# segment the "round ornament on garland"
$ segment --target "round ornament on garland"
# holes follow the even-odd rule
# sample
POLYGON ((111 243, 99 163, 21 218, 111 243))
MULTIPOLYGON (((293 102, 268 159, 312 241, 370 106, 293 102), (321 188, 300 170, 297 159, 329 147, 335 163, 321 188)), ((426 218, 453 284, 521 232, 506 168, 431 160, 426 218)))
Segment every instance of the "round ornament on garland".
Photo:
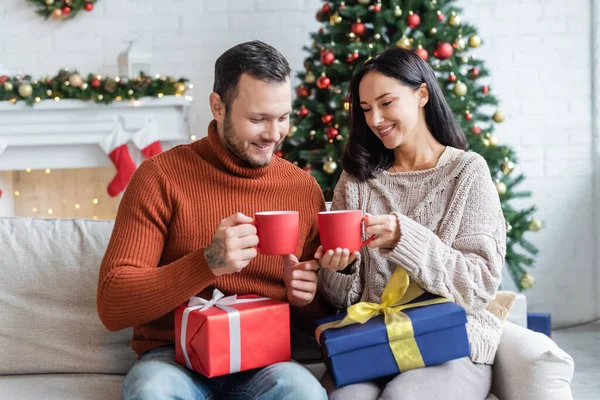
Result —
POLYGON ((53 19, 62 21, 74 18, 81 11, 92 12, 95 4, 99 0, 25 0, 28 2, 33 4, 36 8, 36 13, 47 19, 51 18, 53 19))

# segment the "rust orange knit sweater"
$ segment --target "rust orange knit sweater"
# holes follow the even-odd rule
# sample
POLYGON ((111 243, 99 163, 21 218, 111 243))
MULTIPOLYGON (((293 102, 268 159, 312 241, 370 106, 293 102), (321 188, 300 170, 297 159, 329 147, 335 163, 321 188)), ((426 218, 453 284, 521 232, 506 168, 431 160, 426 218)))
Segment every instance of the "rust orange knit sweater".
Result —
POLYGON ((283 278, 283 265, 281 256, 258 255, 242 272, 217 278, 207 266, 203 253, 204 248, 208 246, 221 220, 237 212, 253 217, 256 212, 274 210, 296 210, 300 212, 300 240, 295 254, 301 260, 312 259, 318 243, 317 213, 325 208, 323 196, 314 178, 285 160, 275 157, 269 166, 261 168, 248 168, 221 143, 216 132, 216 124, 214 120, 209 126, 207 137, 191 144, 178 146, 143 162, 133 176, 120 204, 112 235, 100 269, 97 296, 97 307, 100 318, 108 329, 114 331, 129 327, 135 328, 131 346, 136 353, 142 354, 156 347, 174 343, 174 309, 196 294, 209 299, 214 287, 226 294, 255 294, 279 300, 286 300, 286 293, 283 278))

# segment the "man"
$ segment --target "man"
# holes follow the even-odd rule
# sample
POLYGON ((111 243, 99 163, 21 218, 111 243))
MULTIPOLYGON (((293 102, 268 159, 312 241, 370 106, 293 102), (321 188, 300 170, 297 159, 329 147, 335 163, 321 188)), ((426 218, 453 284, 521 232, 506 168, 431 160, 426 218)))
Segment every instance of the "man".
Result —
POLYGON ((252 294, 290 302, 292 313, 303 314, 315 296, 318 265, 313 256, 318 245, 316 213, 324 209, 324 199, 316 181, 302 170, 273 154, 288 132, 291 109, 290 67, 284 57, 269 45, 256 41, 236 45, 216 60, 214 90, 209 98, 214 119, 209 125, 207 137, 188 145, 181 145, 145 161, 136 171, 121 201, 112 236, 102 263, 99 278, 97 302, 99 316, 106 327, 113 331, 132 326, 134 330, 131 346, 141 357, 126 376, 122 392, 123 399, 204 399, 226 397, 273 399, 326 399, 325 392, 317 380, 301 365, 291 362, 276 364, 262 369, 209 379, 174 362, 174 309, 195 295, 210 299, 214 287, 227 294, 252 294), (300 214, 300 239, 296 254, 282 257, 257 254, 258 239, 252 217, 256 211, 298 210, 300 214))

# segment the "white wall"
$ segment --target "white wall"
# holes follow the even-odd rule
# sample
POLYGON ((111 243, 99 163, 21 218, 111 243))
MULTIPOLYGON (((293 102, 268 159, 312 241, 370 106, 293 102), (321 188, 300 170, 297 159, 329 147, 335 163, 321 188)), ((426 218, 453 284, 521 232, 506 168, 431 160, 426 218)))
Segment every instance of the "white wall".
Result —
MULTIPOLYGON (((572 0, 568 6, 561 0, 464 0, 459 3, 464 9, 463 20, 471 22, 479 28, 484 44, 475 54, 486 60, 493 77, 491 88, 498 96, 507 115, 507 121, 499 126, 497 133, 502 142, 516 147, 521 161, 520 168, 528 177, 525 188, 533 190, 534 198, 521 204, 538 204, 539 216, 547 226, 541 233, 528 235, 540 249, 535 275, 538 285, 528 293, 530 309, 552 313, 555 326, 577 323, 598 317, 600 308, 595 247, 592 145, 590 0, 572 0)), ((126 47, 126 41, 142 33, 151 45, 154 56, 154 73, 188 76, 194 83, 195 104, 193 126, 198 137, 203 135, 209 118, 207 98, 211 90, 214 60, 227 48, 242 41, 258 38, 278 47, 296 70, 301 68, 305 56, 301 46, 310 44, 309 33, 319 29, 314 16, 322 2, 315 0, 100 0, 93 12, 66 23, 43 22, 23 0, 1 0, 0 5, 0 62, 13 71, 35 75, 53 73, 62 67, 78 68, 82 72, 116 73, 116 55, 126 47)))

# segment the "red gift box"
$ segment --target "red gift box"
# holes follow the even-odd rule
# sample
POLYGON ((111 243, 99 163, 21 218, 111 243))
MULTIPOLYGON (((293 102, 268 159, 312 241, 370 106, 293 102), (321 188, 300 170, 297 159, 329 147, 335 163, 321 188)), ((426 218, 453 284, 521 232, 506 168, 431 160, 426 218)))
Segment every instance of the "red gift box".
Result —
POLYGON ((215 288, 211 301, 196 297, 191 298, 187 305, 183 305, 175 310, 176 362, 208 377, 215 377, 266 366, 291 360, 289 308, 288 303, 251 295, 226 297, 215 288))

